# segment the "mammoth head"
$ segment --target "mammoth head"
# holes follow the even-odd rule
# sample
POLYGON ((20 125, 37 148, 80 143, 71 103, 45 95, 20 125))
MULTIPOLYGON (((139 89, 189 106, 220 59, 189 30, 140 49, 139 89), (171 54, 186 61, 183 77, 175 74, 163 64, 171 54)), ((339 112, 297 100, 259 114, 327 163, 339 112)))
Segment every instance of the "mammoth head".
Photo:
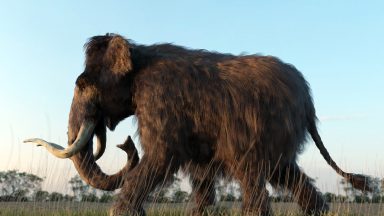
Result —
POLYGON ((132 63, 130 57, 130 46, 127 41, 127 40, 118 35, 108 34, 105 36, 96 36, 90 39, 88 43, 85 44, 86 55, 86 59, 85 63, 87 70, 102 71, 109 77, 120 76, 125 74, 132 70, 132 63))
MULTIPOLYGON (((100 127, 96 127, 96 131, 102 131, 105 125, 113 130, 119 121, 134 113, 131 101, 132 95, 131 91, 132 81, 132 71, 133 67, 131 58, 130 45, 126 39, 118 35, 108 34, 105 36, 96 36, 92 38, 85 45, 86 58, 85 63, 85 70, 77 79, 69 120, 69 134, 73 132, 77 132, 81 123, 88 120, 97 122, 100 127)), ((70 136, 72 139, 74 136, 70 136)))
POLYGON ((125 118, 133 114, 131 90, 132 77, 130 75, 133 69, 130 50, 130 45, 127 40, 118 35, 110 34, 103 36, 96 36, 92 38, 85 45, 86 58, 85 63, 85 70, 77 79, 69 117, 68 130, 68 147, 64 148, 56 144, 47 142, 40 139, 30 139, 25 142, 33 142, 41 146, 45 146, 49 152, 60 158, 71 158, 80 175, 89 183, 95 185, 102 178, 109 178, 100 169, 95 162, 103 154, 106 144, 106 127, 108 126, 112 131, 118 123, 125 118), (93 156, 93 143, 92 141, 95 134, 97 138, 97 148, 93 156), (99 180, 91 180, 95 178, 99 180))

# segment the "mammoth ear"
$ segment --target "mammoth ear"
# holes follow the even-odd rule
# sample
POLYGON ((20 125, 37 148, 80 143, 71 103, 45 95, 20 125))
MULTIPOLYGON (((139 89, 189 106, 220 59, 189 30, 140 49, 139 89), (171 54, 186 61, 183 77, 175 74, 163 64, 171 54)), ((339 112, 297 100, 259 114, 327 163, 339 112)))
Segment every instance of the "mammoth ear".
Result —
POLYGON ((112 36, 112 37, 109 42, 103 57, 103 62, 104 66, 110 70, 110 71, 116 75, 122 75, 130 71, 131 71, 132 67, 132 62, 131 62, 129 46, 128 42, 123 37, 119 36, 112 36))

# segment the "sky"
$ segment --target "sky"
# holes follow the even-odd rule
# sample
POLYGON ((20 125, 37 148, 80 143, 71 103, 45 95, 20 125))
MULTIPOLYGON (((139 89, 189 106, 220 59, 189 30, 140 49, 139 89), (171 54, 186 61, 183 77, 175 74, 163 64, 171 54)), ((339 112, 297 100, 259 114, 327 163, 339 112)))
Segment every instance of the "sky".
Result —
MULTIPOLYGON (((168 42, 192 48, 199 48, 233 54, 257 54, 277 56, 285 62, 295 65, 304 75, 311 86, 319 123, 318 127, 325 145, 336 162, 346 171, 362 173, 384 178, 384 40, 384 1, 315 1, 311 0, 277 1, 208 1, 204 0, 186 1, 94 1, 0 1, 0 138, 0 171, 16 169, 33 173, 45 178, 43 189, 50 191, 71 192, 66 182, 77 173, 70 161, 53 157, 45 149, 22 143, 25 138, 39 137, 65 146, 68 116, 76 78, 83 70, 84 57, 83 46, 89 37, 110 32, 120 34, 141 44, 168 42)), ((315 181, 320 190, 341 193, 340 179, 322 158, 311 140, 297 162, 315 181)), ((114 145, 124 142, 127 135, 134 135, 137 127, 131 117, 121 123, 114 132, 108 132, 107 152, 100 160, 100 165, 107 173, 113 173, 122 167, 126 158, 114 145)), ((135 141, 138 148, 140 144, 136 136, 135 141)))

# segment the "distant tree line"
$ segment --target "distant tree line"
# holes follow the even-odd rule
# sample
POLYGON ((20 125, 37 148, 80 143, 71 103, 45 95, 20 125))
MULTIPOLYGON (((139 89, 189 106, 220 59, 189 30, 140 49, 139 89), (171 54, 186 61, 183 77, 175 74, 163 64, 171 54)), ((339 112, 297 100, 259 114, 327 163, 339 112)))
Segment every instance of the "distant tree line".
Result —
POLYGON ((33 196, 36 192, 41 189, 41 184, 44 179, 35 175, 24 172, 19 172, 16 170, 9 170, 11 171, 0 172, 0 186, 1 190, 0 193, 0 201, 28 201, 29 197, 33 196))
MULTIPOLYGON (((72 195, 59 193, 59 192, 50 192, 42 190, 41 185, 44 179, 36 175, 24 172, 20 172, 16 170, 10 170, 8 171, 0 171, 0 202, 14 202, 16 201, 21 202, 26 201, 49 202, 67 201, 72 202, 111 202, 113 199, 114 192, 108 192, 95 189, 86 184, 77 174, 69 180, 69 184, 72 191, 72 195)), ((167 184, 160 187, 148 197, 147 201, 154 202, 173 202, 177 203, 181 202, 185 202, 189 200, 190 196, 188 192, 181 190, 180 185, 181 179, 175 175, 172 184, 167 184)))
MULTIPOLYGON (((377 186, 375 191, 371 192, 373 193, 362 192, 353 188, 352 185, 343 179, 340 182, 345 193, 345 195, 336 194, 328 192, 324 193, 323 195, 326 202, 337 202, 360 203, 384 203, 384 179, 374 178, 373 183, 377 186)), ((272 197, 272 201, 277 202, 292 202, 294 195, 284 190, 275 190, 272 197)), ((316 181, 312 179, 313 182, 316 181)))
MULTIPOLYGON (((0 202, 13 201, 59 202, 57 201, 80 202, 111 202, 113 199, 114 192, 107 192, 95 189, 84 183, 77 174, 69 180, 69 184, 72 191, 72 195, 53 192, 43 191, 41 185, 44 179, 36 175, 24 172, 20 172, 16 170, 10 170, 8 171, 0 171, 0 202)), ((377 190, 369 194, 354 190, 350 184, 343 180, 340 182, 346 195, 338 195, 328 192, 323 195, 327 202, 351 202, 362 203, 366 202, 377 203, 384 203, 384 179, 375 179, 374 182, 378 185, 377 190)), ((174 175, 170 181, 161 185, 147 197, 147 202, 168 203, 178 203, 187 202, 194 196, 188 192, 181 189, 181 179, 178 175, 174 175)), ((216 196, 216 200, 228 202, 241 201, 242 197, 239 185, 232 181, 224 179, 220 179, 215 183, 216 196)), ((272 201, 277 202, 290 202, 294 199, 291 194, 285 190, 274 190, 271 197, 272 201)))
POLYGON ((106 192, 93 189, 82 181, 79 176, 75 176, 68 182, 71 186, 72 191, 73 195, 59 193, 59 192, 50 192, 42 190, 41 185, 44 179, 36 175, 24 172, 20 172, 16 170, 11 170, 7 171, 0 171, 0 202, 12 202, 16 201, 20 202, 27 201, 47 202, 70 201, 104 202, 108 202, 112 201, 113 193, 111 192, 106 192))

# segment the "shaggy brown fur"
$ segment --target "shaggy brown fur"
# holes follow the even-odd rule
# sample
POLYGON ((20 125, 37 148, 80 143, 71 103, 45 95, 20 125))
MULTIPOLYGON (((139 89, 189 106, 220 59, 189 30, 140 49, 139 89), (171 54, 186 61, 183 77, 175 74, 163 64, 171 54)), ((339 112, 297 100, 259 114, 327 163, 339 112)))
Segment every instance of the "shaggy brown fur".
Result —
MULTIPOLYGON (((199 215, 207 205, 214 204, 214 181, 217 176, 224 175, 233 177, 239 181, 243 192, 243 214, 270 215, 270 210, 267 191, 265 185, 267 181, 277 187, 283 187, 291 190, 300 205, 306 213, 319 214, 329 208, 308 178, 298 167, 296 163, 297 154, 302 150, 308 134, 311 135, 327 161, 337 172, 356 184, 359 189, 371 189, 365 186, 367 179, 363 176, 356 176, 342 171, 333 161, 323 145, 317 132, 315 111, 308 84, 298 70, 274 57, 257 55, 239 56, 209 52, 204 50, 193 50, 169 44, 162 44, 149 46, 137 45, 118 35, 95 36, 85 45, 86 51, 85 71, 78 78, 69 121, 69 143, 73 142, 84 119, 90 119, 98 123, 101 132, 96 131, 96 135, 105 132, 105 125, 113 130, 120 121, 131 115, 136 115, 138 123, 138 131, 144 154, 140 162, 124 177, 124 184, 111 213, 115 215, 126 213, 145 214, 142 204, 147 195, 160 183, 181 168, 191 175, 193 191, 197 205, 193 212, 199 215), (92 90, 93 94, 85 93, 92 90)), ((89 149, 72 158, 82 178, 90 178, 83 173, 99 175, 109 181, 96 164, 94 160, 84 161, 84 155, 90 155, 89 149)))

